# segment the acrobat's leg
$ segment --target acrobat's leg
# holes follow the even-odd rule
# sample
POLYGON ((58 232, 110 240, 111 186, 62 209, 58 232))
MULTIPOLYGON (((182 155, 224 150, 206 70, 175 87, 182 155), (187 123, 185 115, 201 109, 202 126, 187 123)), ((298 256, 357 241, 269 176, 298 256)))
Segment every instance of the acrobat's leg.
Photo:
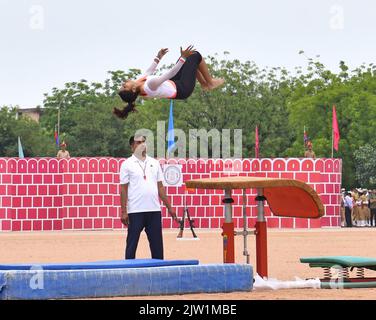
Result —
POLYGON ((196 78, 200 84, 203 89, 205 90, 209 90, 209 87, 205 79, 199 70, 197 70, 196 78))
POLYGON ((202 59, 198 67, 198 73, 202 73, 201 74, 206 82, 207 86, 207 90, 212 90, 220 86, 224 83, 224 79, 218 78, 213 78, 210 74, 209 70, 205 61, 202 59))

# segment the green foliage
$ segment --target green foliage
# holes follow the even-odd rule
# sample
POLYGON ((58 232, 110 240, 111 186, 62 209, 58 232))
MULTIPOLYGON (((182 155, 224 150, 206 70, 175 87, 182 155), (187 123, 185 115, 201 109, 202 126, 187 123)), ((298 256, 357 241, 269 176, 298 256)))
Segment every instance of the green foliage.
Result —
POLYGON ((52 156, 56 153, 52 143, 53 139, 50 139, 44 128, 34 121, 26 117, 20 117, 17 119, 17 113, 16 108, 3 107, 0 111, 0 155, 6 157, 18 157, 18 137, 20 137, 25 157, 39 157, 52 156))
MULTIPOLYGON (((297 77, 292 77, 293 91, 288 101, 289 123, 293 130, 297 141, 302 141, 303 131, 305 125, 313 144, 315 153, 319 157, 331 157, 332 106, 336 105, 337 116, 341 138, 338 152, 333 155, 343 159, 343 185, 348 188, 360 184, 355 175, 355 164, 353 158, 355 150, 373 140, 376 135, 376 128, 373 124, 376 118, 376 67, 371 64, 368 67, 364 65, 350 72, 342 60, 339 66, 341 73, 335 74, 325 69, 323 65, 313 59, 309 59, 308 67, 309 73, 302 74, 297 77)), ((286 152, 290 156, 296 153, 298 144, 294 143, 286 152)))
POLYGON ((367 144, 360 147, 354 154, 356 173, 356 177, 359 183, 363 186, 367 188, 376 188, 376 148, 374 144, 367 144))
POLYGON ((261 70, 253 63, 248 61, 242 64, 239 60, 230 61, 224 60, 218 61, 213 57, 209 57, 211 73, 216 77, 221 77, 225 79, 225 84, 222 89, 209 92, 202 91, 199 84, 191 97, 184 103, 179 103, 179 107, 175 108, 175 125, 187 132, 191 129, 197 128, 209 130, 214 128, 220 131, 224 129, 243 129, 243 157, 254 157, 254 134, 256 125, 259 125, 259 138, 261 142, 260 156, 269 157, 277 157, 282 155, 291 142, 292 134, 286 123, 288 115, 286 105, 287 92, 286 88, 288 84, 284 81, 278 81, 275 71, 261 70))
POLYGON ((14 130, 17 122, 16 119, 16 109, 10 109, 7 107, 3 107, 0 111, 0 155, 7 157, 16 156, 17 144, 17 136, 14 130))
POLYGON ((136 76, 140 73, 137 69, 133 69, 126 73, 121 71, 109 72, 111 78, 106 80, 104 84, 98 83, 94 83, 88 84, 86 80, 82 80, 78 82, 67 83, 64 89, 53 88, 51 96, 47 94, 44 102, 45 110, 44 114, 41 120, 41 126, 45 127, 52 137, 58 119, 58 111, 60 108, 60 141, 64 140, 67 144, 67 148, 72 156, 108 156, 121 157, 130 151, 125 138, 125 126, 126 122, 118 120, 111 112, 114 106, 119 106, 123 103, 117 96, 117 89, 121 86, 122 79, 131 78, 136 76))

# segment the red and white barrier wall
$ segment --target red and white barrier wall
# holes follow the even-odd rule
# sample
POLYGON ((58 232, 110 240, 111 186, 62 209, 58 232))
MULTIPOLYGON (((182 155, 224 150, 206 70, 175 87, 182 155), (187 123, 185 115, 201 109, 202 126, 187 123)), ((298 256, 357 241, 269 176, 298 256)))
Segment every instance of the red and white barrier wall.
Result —
MULTIPOLYGON (((0 158, 0 231, 30 231, 119 229, 123 227, 120 221, 119 168, 124 159, 114 158, 72 158, 68 160, 58 160, 54 158, 0 158)), ((318 192, 325 207, 325 216, 317 220, 274 217, 266 205, 266 214, 268 226, 274 228, 316 228, 340 225, 340 197, 342 164, 340 159, 319 159, 277 158, 273 159, 214 160, 160 159, 161 164, 173 164, 177 163, 182 165, 183 181, 199 178, 211 178, 232 175, 285 178, 297 179, 306 182, 318 192)), ((221 228, 224 218, 224 209, 222 204, 223 192, 219 190, 199 190, 187 194, 184 187, 166 187, 169 197, 179 216, 183 213, 184 198, 186 194, 186 201, 197 228, 221 228)), ((242 210, 242 190, 234 190, 233 196, 235 201, 233 208, 235 227, 243 227, 242 210)), ((248 226, 253 227, 256 219, 257 211, 254 199, 256 195, 254 190, 248 190, 248 226)), ((163 228, 178 228, 167 215, 163 206, 163 228)))

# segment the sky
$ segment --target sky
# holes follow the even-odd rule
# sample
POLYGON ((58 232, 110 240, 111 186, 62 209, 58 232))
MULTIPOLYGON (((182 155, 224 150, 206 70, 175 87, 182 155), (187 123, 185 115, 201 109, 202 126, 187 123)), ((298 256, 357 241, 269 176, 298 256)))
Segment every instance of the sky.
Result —
POLYGON ((76 0, 0 0, 0 106, 17 106, 24 108, 43 106, 44 93, 51 93, 53 87, 62 88, 65 83, 85 79, 89 81, 102 82, 108 78, 108 70, 146 69, 160 48, 169 48, 170 52, 163 58, 163 63, 168 64, 175 62, 180 54, 180 46, 194 45, 204 56, 217 54, 223 58, 225 51, 229 52, 228 58, 254 62, 260 67, 281 66, 293 71, 295 66, 306 66, 306 57, 297 53, 303 49, 306 55, 313 58, 320 54, 319 60, 334 72, 338 72, 339 61, 343 60, 353 69, 363 64, 375 62, 376 1, 372 0, 230 0, 104 0, 100 1, 76 0))

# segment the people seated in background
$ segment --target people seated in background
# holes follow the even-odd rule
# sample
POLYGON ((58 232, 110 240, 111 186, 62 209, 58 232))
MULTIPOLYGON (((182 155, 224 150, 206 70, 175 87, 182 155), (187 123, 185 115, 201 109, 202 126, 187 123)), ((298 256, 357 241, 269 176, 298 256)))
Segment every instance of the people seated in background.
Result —
MULTIPOLYGON (((370 190, 359 188, 355 188, 351 189, 351 192, 346 192, 343 187, 341 190, 341 222, 342 220, 343 210, 345 214, 346 227, 350 225, 357 227, 367 227, 376 226, 376 190, 370 190), (348 218, 349 211, 351 208, 351 219, 348 218), (352 207, 350 203, 351 198, 352 207)), ((340 226, 345 226, 342 222, 340 226)))
POLYGON ((70 158, 70 154, 69 153, 66 149, 66 145, 67 146, 65 142, 64 141, 60 144, 60 148, 62 148, 58 151, 57 156, 58 159, 68 159, 70 158))
MULTIPOLYGON (((365 188, 364 190, 360 188, 356 189, 357 193, 354 197, 354 201, 356 205, 356 214, 355 216, 356 220, 355 222, 357 227, 365 227, 370 225, 370 210, 368 206, 367 191, 365 188)), ((354 208, 355 210, 355 205, 354 208)))

